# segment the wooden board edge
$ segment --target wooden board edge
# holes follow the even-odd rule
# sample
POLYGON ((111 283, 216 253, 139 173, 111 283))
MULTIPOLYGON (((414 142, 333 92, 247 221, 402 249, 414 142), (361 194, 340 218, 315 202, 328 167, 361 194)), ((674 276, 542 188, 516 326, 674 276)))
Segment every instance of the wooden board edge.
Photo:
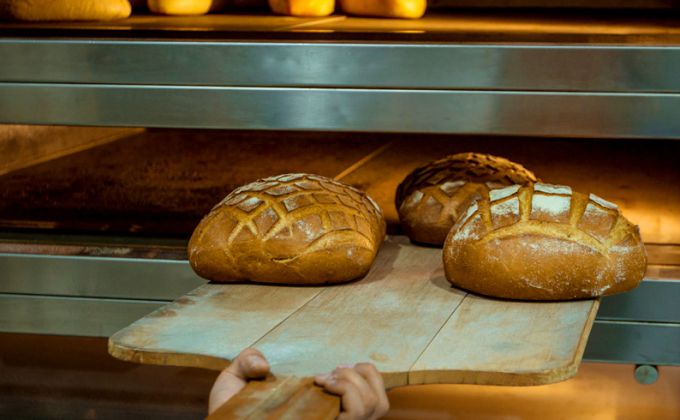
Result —
POLYGON ((381 376, 382 376, 385 388, 389 390, 390 389, 394 388, 408 385, 408 373, 404 372, 380 372, 381 376))
POLYGON ((150 351, 141 351, 117 342, 116 337, 125 330, 123 330, 110 337, 108 341, 108 352, 113 357, 124 361, 142 364, 169 366, 201 368, 211 370, 220 371, 229 366, 230 361, 212 356, 206 355, 174 353, 156 350, 150 351))
POLYGON ((523 373, 511 372, 487 372, 454 370, 448 371, 414 371, 409 373, 409 385, 450 384, 465 384, 482 385, 505 386, 528 386, 545 385, 563 381, 572 377, 577 373, 578 365, 570 365, 565 367, 561 367, 544 371, 523 373))
POLYGON ((574 374, 575 374, 579 367, 585 350, 590 333, 591 333, 601 300, 602 299, 598 297, 598 298, 591 300, 592 304, 582 332, 575 352, 574 353, 574 359, 572 359, 570 366, 573 366, 575 371, 574 374))

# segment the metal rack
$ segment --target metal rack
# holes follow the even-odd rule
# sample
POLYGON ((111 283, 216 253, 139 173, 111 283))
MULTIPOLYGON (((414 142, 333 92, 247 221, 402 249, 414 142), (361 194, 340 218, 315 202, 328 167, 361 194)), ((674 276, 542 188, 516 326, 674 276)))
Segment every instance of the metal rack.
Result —
MULTIPOLYGON (((208 16, 202 19, 138 17, 116 23, 70 24, 0 24, 0 123, 238 129, 516 135, 615 138, 680 138, 680 76, 680 32, 671 13, 589 14, 459 12, 455 14, 433 14, 420 21, 332 18, 299 20, 279 17, 208 16)), ((5 278, 0 296, 0 330, 105 336, 198 284, 184 262, 171 261, 3 254, 0 258, 5 278), (178 280, 169 295, 143 294, 131 284, 121 298, 96 289, 109 279, 134 278, 143 270, 178 280), (58 297, 44 287, 54 273, 72 272, 73 290, 58 297), (20 289, 30 277, 32 290, 20 289), (27 304, 47 310, 25 310, 27 304), (47 319, 46 313, 62 315, 47 319)), ((633 293, 604 299, 586 354, 586 359, 649 364, 680 364, 680 314, 672 304, 680 299, 680 281, 646 281, 633 293)))

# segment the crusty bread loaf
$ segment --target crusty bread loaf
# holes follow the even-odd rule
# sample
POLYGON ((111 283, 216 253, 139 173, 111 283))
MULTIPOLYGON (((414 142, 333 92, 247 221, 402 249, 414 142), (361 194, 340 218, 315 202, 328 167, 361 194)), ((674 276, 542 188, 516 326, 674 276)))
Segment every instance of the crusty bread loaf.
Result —
POLYGON ((416 19, 422 17, 426 10, 427 4, 427 0, 340 0, 341 8, 345 13, 361 16, 367 16, 391 18, 407 18, 416 19))
POLYGON ((305 17, 323 16, 327 16, 333 13, 335 8, 335 0, 268 0, 270 8, 274 13, 285 15, 305 17))
POLYGON ((446 277, 452 284, 474 292, 495 297, 534 300, 567 300, 613 294, 634 288, 642 279, 646 266, 646 254, 638 229, 622 216, 617 206, 592 194, 587 195, 572 191, 570 187, 538 183, 522 187, 515 185, 491 191, 488 197, 481 197, 469 206, 464 216, 460 218, 446 239, 443 254, 446 277))
POLYGON ((221 10, 225 5, 227 0, 147 0, 147 4, 150 11, 157 14, 174 15, 202 15, 212 11, 221 10))
POLYGON ((76 21, 99 20, 111 20, 127 18, 131 12, 131 6, 128 0, 0 0, 0 18, 27 21, 76 21))
POLYGON ((401 224, 406 234, 415 242, 442 245, 449 231, 460 215, 462 208, 466 208, 477 195, 487 196, 490 189, 516 184, 524 184, 538 181, 535 175, 520 165, 503 158, 477 153, 458 153, 427 164, 414 170, 399 185, 396 196, 396 206, 401 224))
POLYGON ((344 282, 359 278, 367 273, 384 238, 385 224, 381 209, 366 194, 352 187, 322 176, 302 174, 286 174, 260 180, 234 190, 202 220, 192 235, 188 249, 191 266, 201 276, 211 280, 227 282, 242 280, 287 284, 319 284, 344 282))

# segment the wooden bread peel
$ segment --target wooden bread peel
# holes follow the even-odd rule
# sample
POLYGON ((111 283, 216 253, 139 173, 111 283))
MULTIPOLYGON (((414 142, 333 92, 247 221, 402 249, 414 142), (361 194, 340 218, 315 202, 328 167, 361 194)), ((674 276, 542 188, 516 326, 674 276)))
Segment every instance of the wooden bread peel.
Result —
MULTIPOLYGON (((387 388, 412 384, 461 383, 504 385, 540 385, 568 379, 576 373, 599 303, 598 299, 563 302, 528 302, 497 300, 469 294, 451 287, 444 277, 440 249, 413 246, 406 237, 388 237, 369 274, 359 282, 327 287, 294 287, 248 284, 206 284, 150 314, 112 336, 109 341, 109 352, 117 358, 140 363, 199 367, 221 370, 245 347, 254 347, 263 352, 278 380, 297 381, 308 390, 291 399, 289 404, 276 405, 269 395, 277 389, 275 382, 253 383, 236 399, 225 408, 232 418, 237 418, 243 404, 253 407, 253 401, 264 401, 257 410, 275 410, 263 418, 277 418, 282 408, 300 407, 299 402, 312 400, 304 395, 322 395, 310 407, 306 401, 301 412, 320 413, 330 397, 306 379, 316 374, 333 370, 340 363, 372 362, 382 374, 387 388)), ((219 408, 214 415, 223 415, 219 408)))
POLYGON ((319 387, 315 385, 312 378, 298 378, 294 377, 276 378, 270 376, 264 380, 252 381, 245 388, 210 415, 206 420, 225 420, 266 419, 270 420, 281 419, 312 420, 334 420, 340 412, 340 398, 325 392, 319 387))

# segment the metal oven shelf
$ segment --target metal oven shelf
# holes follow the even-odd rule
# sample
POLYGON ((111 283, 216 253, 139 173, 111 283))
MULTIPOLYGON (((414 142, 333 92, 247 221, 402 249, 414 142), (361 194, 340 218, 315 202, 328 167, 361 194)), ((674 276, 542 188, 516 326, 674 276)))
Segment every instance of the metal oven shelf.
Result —
POLYGON ((584 15, 571 12, 468 12, 433 14, 416 21, 347 18, 343 16, 302 20, 269 16, 208 16, 200 18, 166 18, 141 16, 114 23, 66 24, 3 24, 0 48, 0 122, 11 123, 277 130, 306 130, 451 133, 591 137, 680 138, 680 125, 675 112, 680 103, 680 31, 673 19, 674 12, 597 13, 584 15))

